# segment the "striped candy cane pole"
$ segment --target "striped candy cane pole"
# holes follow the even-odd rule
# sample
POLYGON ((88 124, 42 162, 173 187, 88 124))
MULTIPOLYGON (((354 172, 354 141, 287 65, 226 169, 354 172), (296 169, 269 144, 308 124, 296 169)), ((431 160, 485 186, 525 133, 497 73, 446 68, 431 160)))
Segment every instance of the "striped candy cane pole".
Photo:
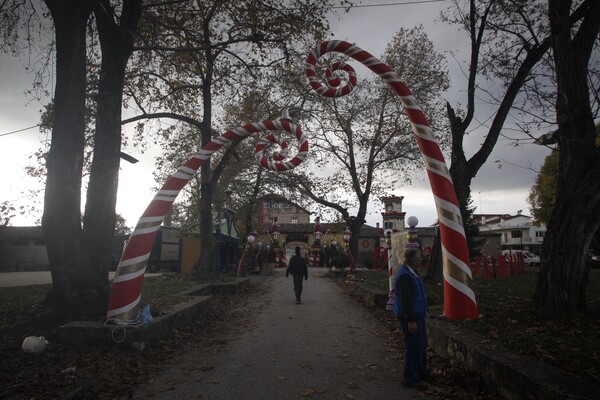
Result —
POLYGON ((107 313, 107 318, 129 321, 137 317, 143 279, 147 261, 158 230, 166 214, 179 193, 205 161, 210 158, 213 153, 229 142, 242 139, 254 133, 269 131, 284 131, 296 136, 299 143, 299 149, 295 157, 288 161, 281 161, 283 156, 287 155, 287 143, 275 135, 271 134, 261 140, 255 150, 255 156, 261 166, 274 171, 286 171, 299 165, 306 157, 308 150, 308 143, 305 136, 299 127, 284 118, 273 121, 268 120, 243 126, 226 132, 205 146, 181 166, 165 183, 150 203, 139 220, 134 231, 128 241, 116 271, 110 294, 107 313), (264 154, 264 150, 274 143, 278 144, 284 149, 270 160, 264 154))
POLYGON ((440 227, 443 257, 444 285, 444 314, 449 319, 478 319, 478 313, 475 295, 472 289, 472 275, 469 267, 470 262, 463 224, 453 184, 442 153, 426 118, 417 101, 408 88, 391 68, 364 50, 347 42, 341 41, 326 41, 309 53, 306 60, 305 71, 310 86, 318 93, 326 97, 333 97, 347 95, 356 84, 356 77, 351 67, 342 63, 333 64, 326 72, 327 86, 323 85, 316 76, 315 67, 317 60, 323 55, 330 52, 342 53, 360 62, 380 76, 400 99, 406 111, 425 163, 437 210, 440 227), (337 70, 342 70, 348 73, 348 83, 340 87, 341 80, 332 73, 337 70))

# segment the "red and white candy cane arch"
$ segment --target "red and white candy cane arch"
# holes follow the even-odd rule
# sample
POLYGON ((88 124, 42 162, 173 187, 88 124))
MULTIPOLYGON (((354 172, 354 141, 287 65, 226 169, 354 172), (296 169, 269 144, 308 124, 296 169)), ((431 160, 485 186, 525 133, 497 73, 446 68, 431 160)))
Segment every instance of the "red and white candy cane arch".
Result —
POLYGON ((287 171, 297 166, 305 159, 308 152, 308 142, 301 129, 286 119, 281 119, 273 121, 269 120, 242 126, 226 132, 205 146, 182 165, 165 183, 144 211, 127 243, 116 271, 109 298, 107 313, 107 318, 128 321, 137 318, 144 274, 153 243, 159 228, 166 214, 182 189, 211 155, 227 143, 238 140, 257 132, 276 131, 284 131, 294 135, 298 141, 298 153, 288 161, 281 161, 288 155, 288 144, 278 135, 270 134, 260 140, 255 150, 255 156, 260 165, 265 168, 276 171, 287 171), (264 155, 264 149, 275 143, 281 147, 281 152, 273 154, 273 161, 264 155))
POLYGON ((475 295, 472 289, 472 276, 470 268, 470 259, 462 220, 454 187, 440 147, 434 137, 429 123, 416 99, 408 88, 391 68, 361 48, 344 41, 326 41, 309 53, 306 60, 305 73, 312 88, 324 97, 336 97, 348 94, 356 84, 356 76, 352 68, 344 63, 336 63, 326 70, 327 86, 323 85, 316 76, 315 67, 317 60, 326 53, 337 52, 348 56, 360 62, 381 77, 400 99, 410 122, 424 160, 430 184, 436 205, 440 227, 443 258, 444 294, 444 314, 449 319, 478 319, 478 313, 475 295), (341 70, 348 73, 348 82, 340 87, 341 81, 332 71, 341 70))

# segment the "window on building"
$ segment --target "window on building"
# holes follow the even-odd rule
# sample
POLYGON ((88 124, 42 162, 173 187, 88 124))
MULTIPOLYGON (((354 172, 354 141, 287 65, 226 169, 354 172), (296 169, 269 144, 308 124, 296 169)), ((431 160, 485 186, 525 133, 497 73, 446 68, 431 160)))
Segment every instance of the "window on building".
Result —
POLYGON ((269 209, 270 207, 270 203, 268 202, 264 202, 263 204, 263 208, 265 209, 269 209))
POLYGON ((545 236, 545 232, 543 231, 536 231, 535 234, 536 237, 539 238, 543 238, 545 236))
POLYGON ((511 234, 511 238, 515 239, 516 238, 521 238, 522 236, 522 232, 519 230, 514 230, 509 234, 511 234))
POLYGON ((291 220, 291 224, 298 224, 298 218, 292 218, 291 220))
POLYGON ((393 227, 393 222, 387 221, 388 222, 384 222, 384 229, 392 229, 393 227))

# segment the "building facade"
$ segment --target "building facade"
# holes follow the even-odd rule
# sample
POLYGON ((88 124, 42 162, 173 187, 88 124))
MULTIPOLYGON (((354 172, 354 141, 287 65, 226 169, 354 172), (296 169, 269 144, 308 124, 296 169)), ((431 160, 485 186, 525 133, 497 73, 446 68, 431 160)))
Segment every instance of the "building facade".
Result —
MULTIPOLYGON (((402 210, 402 203, 403 197, 385 197, 381 199, 384 204, 384 210, 381 214, 383 226, 378 223, 376 227, 365 225, 361 228, 359 235, 359 255, 348 255, 348 248, 349 232, 345 223, 321 223, 319 217, 310 222, 311 212, 280 196, 274 195, 269 195, 259 199, 253 226, 255 230, 254 235, 256 239, 252 246, 252 251, 263 255, 263 257, 279 260, 288 260, 293 254, 296 246, 301 247, 301 253, 309 262, 313 266, 334 266, 347 267, 353 258, 359 267, 378 268, 386 268, 384 251, 385 245, 385 230, 389 228, 393 232, 404 232, 404 220, 405 214, 402 210)), ((262 258, 258 256, 259 263, 262 258)))
POLYGON ((480 225, 480 231, 483 233, 495 233, 500 235, 502 251, 511 248, 514 249, 526 250, 539 255, 546 231, 546 226, 543 224, 535 224, 531 216, 526 216, 520 212, 515 215, 503 214, 475 214, 474 216, 478 221, 480 225))
POLYGON ((253 226, 261 226, 267 224, 279 223, 280 224, 305 224, 309 223, 311 213, 307 210, 281 196, 270 194, 258 199, 256 212, 253 219, 253 226))
POLYGON ((48 270, 49 264, 45 243, 41 226, 20 227, 0 226, 0 272, 16 272, 29 271, 48 270))
POLYGON ((405 224, 405 215, 406 213, 402 211, 402 206, 403 196, 394 196, 390 197, 384 197, 380 198, 384 206, 384 212, 381 213, 383 222, 383 230, 390 229, 394 232, 399 232, 404 230, 405 224))

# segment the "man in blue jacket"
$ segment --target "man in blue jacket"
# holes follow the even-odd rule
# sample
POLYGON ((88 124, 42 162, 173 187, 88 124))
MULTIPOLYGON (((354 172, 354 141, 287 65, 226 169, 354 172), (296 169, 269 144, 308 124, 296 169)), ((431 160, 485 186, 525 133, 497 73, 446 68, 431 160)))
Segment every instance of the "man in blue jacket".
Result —
POLYGON ((426 366, 427 336, 425 321, 427 313, 427 303, 426 294, 421 280, 416 271, 421 265, 422 256, 419 248, 407 248, 404 255, 404 262, 397 271, 394 281, 395 295, 394 312, 402 327, 404 336, 404 365, 403 382, 404 386, 420 389, 426 388, 421 380, 429 380, 430 374, 426 366))

